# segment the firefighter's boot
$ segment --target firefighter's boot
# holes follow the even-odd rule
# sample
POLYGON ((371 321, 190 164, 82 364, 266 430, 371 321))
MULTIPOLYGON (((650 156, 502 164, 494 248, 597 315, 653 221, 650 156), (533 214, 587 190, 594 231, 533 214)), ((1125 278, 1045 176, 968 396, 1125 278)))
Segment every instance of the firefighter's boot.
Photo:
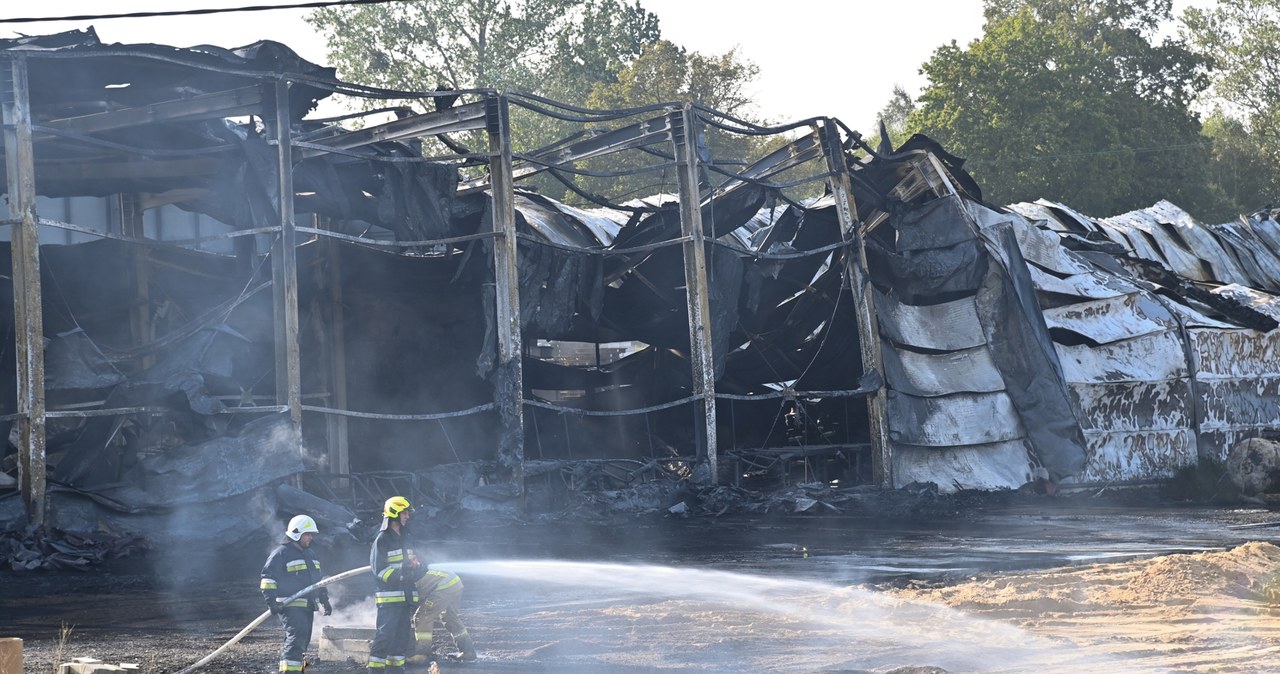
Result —
POLYGON ((468 632, 464 631, 455 637, 455 641, 461 652, 461 660, 465 662, 472 662, 476 660, 477 656, 474 644, 468 632))

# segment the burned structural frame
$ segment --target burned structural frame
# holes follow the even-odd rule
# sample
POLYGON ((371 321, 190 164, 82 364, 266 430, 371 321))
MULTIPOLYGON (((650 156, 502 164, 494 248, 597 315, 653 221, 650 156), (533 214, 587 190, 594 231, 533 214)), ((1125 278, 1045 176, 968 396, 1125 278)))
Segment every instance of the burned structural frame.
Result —
MULTIPOLYGON (((274 194, 294 194, 294 199, 274 199, 276 225, 241 228, 225 236, 251 244, 237 249, 252 252, 252 238, 264 234, 274 238, 270 247, 275 385, 275 405, 242 404, 219 412, 257 416, 284 414, 292 444, 301 444, 304 412, 320 413, 328 420, 329 464, 335 474, 347 473, 349 458, 343 425, 349 417, 426 420, 495 409, 499 419, 496 481, 511 486, 516 499, 523 495, 526 401, 522 362, 521 306, 517 243, 525 236, 517 231, 515 180, 624 149, 667 143, 677 171, 679 238, 638 243, 636 250, 651 251, 665 245, 680 244, 687 311, 691 396, 675 403, 693 403, 698 407, 695 457, 668 457, 702 469, 700 481, 714 483, 724 475, 717 439, 715 370, 706 253, 717 237, 704 232, 703 213, 716 198, 729 204, 735 190, 766 184, 769 177, 808 162, 822 162, 841 239, 826 252, 853 249, 855 255, 839 257, 840 274, 853 289, 863 372, 877 372, 879 361, 874 314, 868 289, 847 151, 857 140, 831 119, 816 119, 768 131, 772 133, 807 127, 809 132, 711 189, 701 162, 697 128, 713 113, 685 103, 651 106, 657 117, 593 138, 555 148, 518 166, 513 161, 508 96, 495 91, 474 92, 479 101, 348 132, 299 133, 296 128, 306 110, 330 90, 389 96, 405 92, 380 92, 332 80, 332 72, 305 63, 281 46, 264 42, 236 52, 214 54, 146 45, 102 47, 90 32, 11 41, 0 55, 6 62, 3 98, 6 162, 12 236, 17 395, 15 412, 3 417, 17 426, 20 489, 29 519, 40 524, 46 519, 46 423, 51 419, 87 420, 164 412, 162 407, 112 407, 109 400, 104 409, 45 410, 45 359, 39 238, 40 226, 86 231, 71 224, 40 218, 36 212, 37 174, 35 144, 55 139, 129 153, 112 133, 136 126, 256 114, 274 134, 276 164, 274 194), (304 403, 300 360, 298 261, 299 235, 413 249, 469 241, 489 241, 493 268, 492 322, 496 348, 494 402, 444 414, 378 414, 304 403), (461 185, 459 193, 489 190, 488 233, 422 240, 374 241, 318 227, 302 227, 295 221, 295 169, 299 160, 331 153, 354 154, 373 145, 467 131, 484 132, 489 146, 481 158, 488 176, 461 185), (136 64, 150 61, 240 85, 223 91, 188 93, 169 100, 138 100, 97 113, 32 120, 30 80, 31 66, 113 59, 136 64), (242 54, 267 55, 252 65, 242 54)), ((867 396, 874 480, 889 483, 883 389, 874 383, 851 391, 820 391, 815 394, 867 396)), ((890 183, 921 181, 921 164, 898 162, 887 174, 899 173, 890 183)), ((133 219, 115 239, 142 244, 141 220, 133 219)), ((774 391, 769 395, 736 397, 791 399, 804 391, 774 391)), ((128 177, 130 169, 101 164, 94 168, 128 177)), ((144 158, 182 156, 181 152, 150 151, 144 158)), ((67 82, 44 81, 46 86, 69 86, 67 82)))
MULTIPOLYGON (((764 128, 685 102, 618 111, 582 110, 531 96, 496 92, 394 92, 346 83, 273 42, 232 50, 100 45, 91 31, 0 42, 13 280, 14 400, 0 396, 16 433, 22 505, 29 520, 44 522, 48 481, 60 492, 59 510, 86 502, 142 517, 182 506, 230 531, 260 525, 226 516, 251 509, 251 495, 287 479, 367 506, 388 489, 430 496, 441 507, 519 508, 555 474, 576 488, 658 475, 705 484, 756 477, 787 482, 790 461, 816 480, 825 461, 855 459, 839 484, 931 482, 943 490, 1015 488, 1037 477, 1076 484, 1156 480, 1202 458, 1221 458, 1233 441, 1274 428, 1280 405, 1274 391, 1280 360, 1274 295, 1280 284, 1280 237, 1271 219, 1209 228, 1166 206, 1098 222, 1053 203, 990 208, 957 159, 923 136, 880 153, 830 117, 764 128), (335 92, 378 99, 433 101, 433 113, 396 107, 397 119, 354 130, 306 117, 316 101, 335 92), (40 218, 37 195, 119 195, 119 233, 40 218), (635 341, 648 346, 613 363, 575 369, 533 356, 529 336, 571 342, 635 341), (232 231, 172 243, 148 235, 143 210, 159 203, 210 215, 232 231), (643 170, 673 172, 675 193, 615 204, 572 179, 609 181, 643 170), (512 111, 588 126, 552 145, 522 154, 512 149, 512 111), (719 135, 785 136, 783 145, 751 163, 719 160, 719 135), (598 209, 575 208, 515 184, 550 175, 598 209), (88 245, 39 247, 39 233, 54 229, 96 238, 88 245), (71 286, 51 269, 101 269, 105 259, 119 267, 71 286), (786 187, 821 181, 825 194, 789 200, 786 187), (204 240, 234 244, 234 256, 213 255, 199 246, 204 240), (48 429, 57 437, 55 473, 46 481, 48 429), (425 157, 421 140, 431 137, 453 154, 425 157), (558 388, 585 393, 578 402, 545 394, 558 388), (172 303, 190 314, 156 325, 172 303), (454 138, 461 133, 485 146, 475 153, 454 138), (303 450, 328 444, 320 460, 303 450)), ((277 487, 276 500, 303 498, 277 487)))

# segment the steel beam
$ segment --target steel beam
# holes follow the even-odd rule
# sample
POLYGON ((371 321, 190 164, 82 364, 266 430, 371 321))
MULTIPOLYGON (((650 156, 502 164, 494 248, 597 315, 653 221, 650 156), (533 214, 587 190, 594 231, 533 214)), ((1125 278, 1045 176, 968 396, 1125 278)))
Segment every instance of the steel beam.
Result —
MULTIPOLYGON (((646 120, 595 136, 564 147, 548 151, 535 156, 539 163, 525 162, 513 166, 513 181, 522 179, 549 170, 544 164, 565 165, 634 148, 665 142, 670 137, 670 115, 665 116, 646 120)), ((488 177, 482 177, 471 181, 460 183, 458 194, 470 194, 484 189, 491 183, 488 177)))
MULTIPOLYGON (((855 305, 863 371, 868 372, 873 370, 884 373, 878 322, 868 277, 865 241, 860 231, 856 205, 852 193, 849 171, 839 139, 838 126, 829 119, 825 119, 822 128, 824 152, 830 176, 829 180, 844 240, 851 241, 853 248, 845 253, 845 273, 855 305)), ((882 386, 867 396, 867 402, 873 478, 882 488, 893 488, 892 449, 888 440, 886 389, 882 386)))
POLYGON ((271 250, 275 328, 276 404, 286 405, 294 430, 301 431, 302 402, 301 398, 297 270, 296 253, 297 238, 294 205, 293 162, 291 142, 291 121, 289 115, 289 81, 281 77, 275 84, 275 128, 279 181, 279 216, 281 229, 271 250))
POLYGON ((676 162, 681 226, 684 239, 683 256, 690 345, 689 357, 692 368, 693 392, 702 402, 696 415, 699 444, 697 458, 707 466, 711 485, 719 481, 717 449, 716 406, 709 299, 709 287, 706 263, 706 244, 701 213, 701 197, 697 148, 696 115, 693 106, 686 103, 681 109, 670 113, 671 141, 676 162))
MULTIPOLYGON (((372 143, 430 136, 485 128, 487 109, 484 101, 405 118, 335 136, 314 140, 315 144, 345 150, 361 147, 372 143)), ((323 150, 300 149, 300 157, 308 157, 323 154, 323 150)))
POLYGON ((46 459, 43 322, 42 318, 38 223, 34 171, 34 155, 26 57, 19 55, 9 61, 8 67, 0 68, 0 79, 4 80, 2 107, 9 216, 15 223, 11 229, 11 247, 15 336, 19 470, 19 485, 29 522, 38 525, 45 524, 46 506, 46 459))
POLYGON ((493 380, 501 425, 497 458, 502 476, 516 488, 523 508, 524 484, 524 454, 522 348, 516 226, 514 203, 514 186, 508 100, 503 94, 488 94, 486 98, 486 128, 489 142, 492 230, 496 235, 493 242, 494 296, 498 356, 497 375, 493 380))
POLYGON ((42 125, 50 128, 84 134, 88 134, 158 122, 175 121, 189 121, 199 119, 222 118, 240 115, 261 114, 264 100, 263 86, 257 85, 237 89, 200 95, 189 98, 166 101, 143 106, 68 118, 47 121, 42 125))

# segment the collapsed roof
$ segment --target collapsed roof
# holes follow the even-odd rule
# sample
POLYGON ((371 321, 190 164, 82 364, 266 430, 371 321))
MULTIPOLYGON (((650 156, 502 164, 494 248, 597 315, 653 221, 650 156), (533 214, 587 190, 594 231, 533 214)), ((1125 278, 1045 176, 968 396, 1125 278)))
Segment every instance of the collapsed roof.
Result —
MULTIPOLYGON (((0 41, 7 77, 6 124, 20 130, 27 110, 34 162, 22 168, 20 133, 6 135, 11 224, 79 238, 39 246, 40 274, 16 277, 0 314, 18 344, 39 334, 44 383, 32 390, 29 363, 0 360, 0 409, 14 429, 6 474, 37 461, 47 465, 55 520, 108 512, 128 526, 159 529, 169 509, 220 514, 228 536, 272 508, 280 480, 301 475, 309 491, 360 509, 396 489, 448 508, 463 502, 554 504, 547 492, 582 486, 573 468, 525 470, 526 461, 600 463, 589 484, 618 486, 649 478, 770 484, 810 480, 894 487, 929 481, 944 490, 1014 488, 1039 478, 1078 484, 1159 479, 1271 427, 1278 417, 1275 299, 1280 272, 1280 236, 1269 213, 1208 227, 1167 203, 1116 218, 1092 219, 1050 202, 991 207, 957 159, 923 136, 880 154, 833 119, 763 129, 696 106, 669 104, 628 111, 584 111, 499 92, 389 92, 343 82, 273 42, 236 49, 100 44, 92 30, 0 41), (618 203, 583 188, 574 176, 621 176, 580 167, 639 155, 662 171, 696 168, 668 184, 671 195, 618 203), (525 154, 511 148, 506 104, 585 125, 560 143, 525 154), (332 92, 397 103, 396 118, 353 129, 307 115, 332 92), (758 159, 714 157, 702 135, 777 136, 781 148, 758 159), (573 206, 528 188, 538 175, 553 175, 590 202, 573 206), (210 218, 204 232, 159 218, 174 207, 210 218), (35 290, 43 318, 36 324, 15 312, 13 299, 35 290), (41 199, 37 222, 23 224, 23 179, 41 199), (103 197, 111 214, 80 217, 73 200, 103 197), (490 152, 467 151, 457 137, 487 132, 490 152), (62 220, 48 216, 49 199, 64 199, 62 220), (600 346, 617 343, 617 355, 602 359, 600 346), (501 231, 509 203, 513 236, 501 231)), ((34 507, 16 483, 0 507, 14 521, 34 507)))

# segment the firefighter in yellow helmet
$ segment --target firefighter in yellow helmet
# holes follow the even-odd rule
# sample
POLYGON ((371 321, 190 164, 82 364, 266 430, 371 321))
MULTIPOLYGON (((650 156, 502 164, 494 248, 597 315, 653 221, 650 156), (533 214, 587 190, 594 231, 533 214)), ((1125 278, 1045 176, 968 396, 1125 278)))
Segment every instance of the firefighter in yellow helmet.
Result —
POLYGON ((296 515, 287 525, 284 539, 269 556, 260 574, 260 589, 270 611, 279 617, 284 627, 286 635, 278 672, 304 671, 304 652, 311 641, 314 612, 321 607, 327 617, 332 611, 326 588, 319 588, 308 595, 284 603, 286 599, 323 579, 320 561, 314 556, 311 544, 313 536, 318 533, 315 521, 307 515, 296 515))
POLYGON ((384 503, 382 527, 371 548, 370 565, 376 581, 376 632, 370 647, 368 671, 401 673, 414 648, 412 617, 419 600, 415 584, 426 571, 408 541, 406 528, 414 511, 410 502, 402 496, 393 496, 384 503))

